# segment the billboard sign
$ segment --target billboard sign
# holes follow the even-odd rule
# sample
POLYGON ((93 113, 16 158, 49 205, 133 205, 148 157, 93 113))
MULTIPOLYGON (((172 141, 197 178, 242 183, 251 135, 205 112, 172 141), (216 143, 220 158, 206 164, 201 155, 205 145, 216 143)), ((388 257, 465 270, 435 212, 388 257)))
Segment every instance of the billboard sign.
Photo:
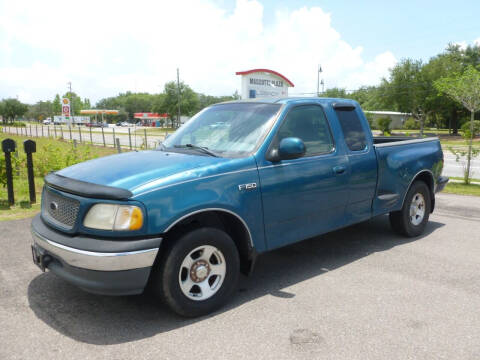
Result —
POLYGON ((250 98, 284 97, 288 96, 288 88, 294 86, 293 83, 281 74, 275 71, 267 69, 255 69, 251 70, 238 72, 236 74, 242 76, 242 86, 241 95, 243 99, 250 98))

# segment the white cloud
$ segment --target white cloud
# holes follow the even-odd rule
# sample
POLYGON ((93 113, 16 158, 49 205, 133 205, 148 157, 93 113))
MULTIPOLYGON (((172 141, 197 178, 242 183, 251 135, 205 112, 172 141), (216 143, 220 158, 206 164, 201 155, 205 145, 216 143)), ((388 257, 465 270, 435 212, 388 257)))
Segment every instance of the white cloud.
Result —
POLYGON ((353 89, 365 84, 376 84, 396 62, 394 55, 387 51, 368 62, 362 57, 362 48, 349 45, 332 26, 330 15, 318 7, 304 7, 291 11, 277 11, 273 23, 266 25, 263 16, 263 6, 257 0, 238 0, 234 10, 229 13, 212 0, 156 1, 139 0, 132 2, 86 0, 81 3, 60 1, 34 2, 24 0, 0 1, 0 66, 0 97, 17 96, 28 102, 51 97, 66 90, 66 82, 71 80, 75 90, 82 96, 94 100, 126 90, 156 92, 162 89, 165 82, 176 78, 176 67, 180 68, 182 79, 196 91, 216 95, 228 95, 239 89, 240 82, 234 72, 254 68, 270 68, 287 76, 295 85, 290 93, 313 93, 316 89, 316 71, 318 64, 322 64, 323 74, 327 87, 340 86, 353 89))

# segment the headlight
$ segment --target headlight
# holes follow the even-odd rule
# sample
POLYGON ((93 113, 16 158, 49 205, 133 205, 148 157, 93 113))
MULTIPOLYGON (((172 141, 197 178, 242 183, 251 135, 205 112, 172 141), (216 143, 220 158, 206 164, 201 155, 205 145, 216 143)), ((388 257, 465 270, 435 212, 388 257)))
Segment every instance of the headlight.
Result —
POLYGON ((106 230, 114 230, 118 231, 133 230, 137 230, 141 228, 143 224, 143 215, 142 211, 139 207, 135 206, 108 204, 95 204, 88 212, 84 220, 84 226, 90 228, 106 230))

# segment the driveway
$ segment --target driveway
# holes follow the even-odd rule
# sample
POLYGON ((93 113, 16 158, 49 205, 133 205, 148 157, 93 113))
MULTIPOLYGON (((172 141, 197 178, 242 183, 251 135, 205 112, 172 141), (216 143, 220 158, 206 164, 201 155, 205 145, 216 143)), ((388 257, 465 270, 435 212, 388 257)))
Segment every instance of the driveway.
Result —
POLYGON ((0 359, 161 359, 463 359, 480 360, 480 198, 441 194, 437 199, 437 208, 423 237, 406 239, 392 233, 386 216, 278 250, 260 257, 252 277, 242 279, 238 292, 226 308, 210 316, 197 319, 183 319, 171 313, 149 296, 111 297, 88 294, 62 281, 50 273, 42 273, 31 263, 29 220, 9 221, 0 224, 0 359))

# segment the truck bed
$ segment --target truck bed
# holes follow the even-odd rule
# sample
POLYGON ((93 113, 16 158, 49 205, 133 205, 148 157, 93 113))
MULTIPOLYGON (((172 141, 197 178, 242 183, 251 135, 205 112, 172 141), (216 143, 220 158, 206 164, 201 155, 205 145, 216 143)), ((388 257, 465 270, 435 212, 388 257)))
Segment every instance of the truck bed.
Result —
POLYGON ((397 136, 377 136, 373 138, 373 142, 375 147, 395 146, 409 144, 433 141, 439 140, 437 137, 417 138, 397 136))

